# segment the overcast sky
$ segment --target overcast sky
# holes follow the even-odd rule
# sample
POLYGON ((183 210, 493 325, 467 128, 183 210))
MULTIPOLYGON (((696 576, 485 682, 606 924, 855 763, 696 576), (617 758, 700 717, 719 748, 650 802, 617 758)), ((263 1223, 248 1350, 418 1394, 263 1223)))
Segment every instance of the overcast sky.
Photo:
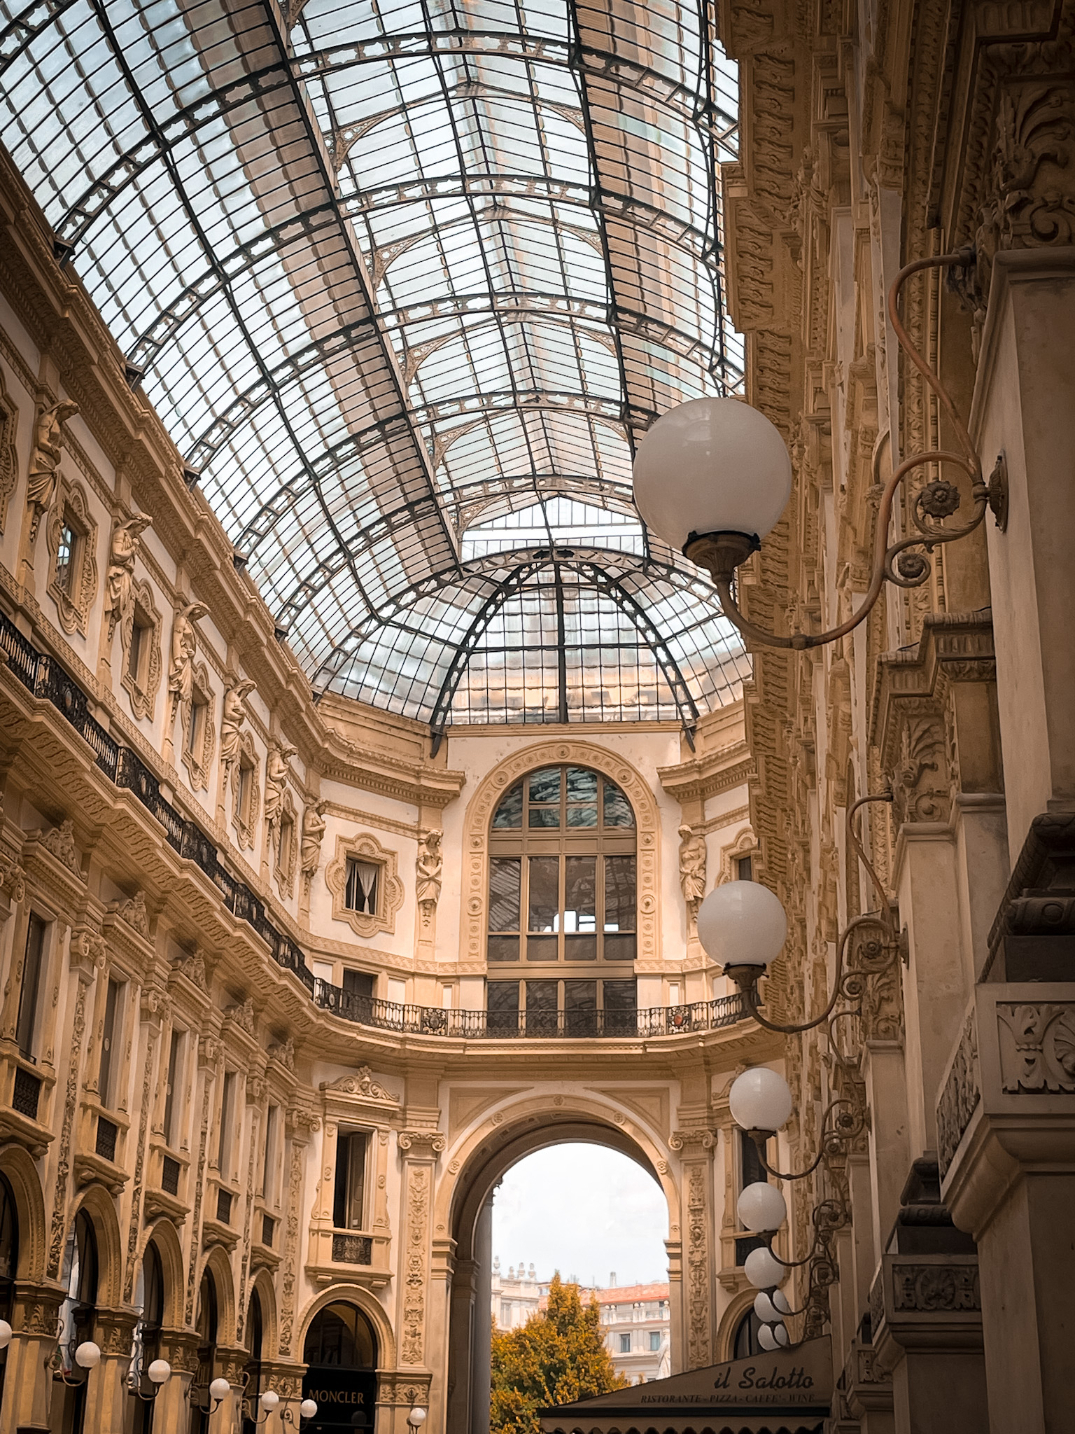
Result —
POLYGON ((494 1200, 492 1248, 505 1276, 510 1266, 534 1264, 537 1278, 547 1280, 557 1268, 565 1279, 573 1275, 583 1284, 609 1285, 612 1270, 619 1285, 667 1280, 667 1259, 664 1243, 668 1230, 667 1204, 658 1183, 629 1157, 597 1145, 564 1144, 539 1151, 518 1163, 506 1174, 494 1200))

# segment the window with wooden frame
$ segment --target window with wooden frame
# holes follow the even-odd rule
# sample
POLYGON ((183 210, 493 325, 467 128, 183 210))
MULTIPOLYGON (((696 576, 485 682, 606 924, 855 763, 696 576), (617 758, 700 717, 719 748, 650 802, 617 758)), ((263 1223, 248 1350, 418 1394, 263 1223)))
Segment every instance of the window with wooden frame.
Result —
POLYGON ((47 591, 56 604, 60 625, 65 632, 86 634, 90 610, 97 591, 97 566, 95 554, 97 526, 92 517, 88 500, 80 485, 68 483, 61 478, 47 526, 47 543, 49 555, 49 575, 47 591))
POLYGON ((154 602, 152 589, 148 582, 135 580, 132 587, 133 604, 129 623, 125 624, 122 633, 124 653, 121 683, 129 695, 132 709, 136 717, 153 720, 155 697, 160 685, 162 669, 161 644, 161 616, 154 602))
POLYGON ((343 1131, 338 1131, 333 1206, 333 1224, 336 1229, 359 1230, 364 1229, 366 1183, 366 1168, 370 1141, 368 1131, 343 1131))
POLYGON ((633 1028, 636 999, 634 977, 637 929, 635 814, 622 790, 606 776, 584 767, 565 765, 538 769, 518 781, 500 800, 492 819, 489 842, 489 881, 486 955, 490 973, 488 1011, 510 1029, 513 1011, 524 1015, 527 1034, 538 1034, 563 1018, 565 1033, 585 1035, 596 1029, 600 1011, 605 1022, 633 1028), (516 967, 520 982, 501 983, 507 967, 516 967))
POLYGON ((261 799, 257 754, 252 733, 244 732, 240 739, 240 750, 232 773, 233 799, 233 823, 236 829, 240 847, 249 849, 253 847, 261 799))
POLYGON ((207 789, 210 769, 215 748, 215 726, 213 720, 213 696, 205 663, 198 663, 194 669, 190 701, 182 704, 181 714, 182 732, 182 760, 187 770, 192 788, 196 790, 207 789))
POLYGON ((335 859, 326 867, 325 879, 333 899, 333 918, 346 921, 360 937, 369 937, 380 931, 394 932, 396 914, 404 900, 403 884, 398 875, 398 854, 381 846, 373 834, 361 833, 352 837, 337 836, 335 859))

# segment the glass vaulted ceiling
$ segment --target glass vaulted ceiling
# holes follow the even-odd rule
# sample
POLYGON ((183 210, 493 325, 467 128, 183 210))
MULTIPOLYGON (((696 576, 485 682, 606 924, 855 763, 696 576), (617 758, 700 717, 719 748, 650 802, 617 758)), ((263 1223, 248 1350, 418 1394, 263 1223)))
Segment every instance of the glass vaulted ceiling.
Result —
POLYGON ((685 721, 735 695, 748 661, 699 573, 641 528, 630 500, 630 460, 635 439, 663 410, 689 397, 739 392, 743 351, 724 314, 716 164, 735 154, 735 73, 715 43, 710 0, 575 0, 297 1, 185 0, 4 0, 2 138, 218 514, 313 683, 432 723, 676 717, 685 721))

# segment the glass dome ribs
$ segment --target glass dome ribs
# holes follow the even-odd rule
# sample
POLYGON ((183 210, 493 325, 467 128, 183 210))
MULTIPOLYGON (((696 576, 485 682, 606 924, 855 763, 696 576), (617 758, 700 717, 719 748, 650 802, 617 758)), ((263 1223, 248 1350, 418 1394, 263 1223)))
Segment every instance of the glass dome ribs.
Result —
POLYGON ((734 695, 748 665, 735 630, 715 612, 709 581, 641 528, 630 499, 633 442, 663 410, 690 397, 741 391, 743 346, 725 317, 716 164, 736 154, 735 72, 715 43, 711 0, 528 0, 293 0, 289 9, 225 0, 0 0, 0 134, 101 311, 314 683, 432 723, 677 717, 685 724, 734 695))

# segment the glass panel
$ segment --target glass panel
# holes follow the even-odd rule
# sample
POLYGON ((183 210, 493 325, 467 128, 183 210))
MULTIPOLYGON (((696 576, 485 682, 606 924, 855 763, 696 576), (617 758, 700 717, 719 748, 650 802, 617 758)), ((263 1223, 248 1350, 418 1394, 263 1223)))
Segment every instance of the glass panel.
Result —
POLYGON ((597 986, 595 981, 567 980, 564 987, 565 1034, 572 1036, 584 1036, 595 1035, 597 1031, 597 986))
POLYGON ((529 858, 529 909, 528 930, 535 932, 555 932, 559 927, 559 857, 542 857, 529 858))
POLYGON ((64 592, 70 592, 72 578, 74 553, 77 536, 70 524, 65 522, 60 533, 56 563, 56 584, 64 592))
POLYGON ((619 962, 634 961, 636 952, 636 937, 632 934, 619 934, 604 936, 604 960, 611 962, 619 962))
POLYGON ((578 805, 567 807, 567 824, 569 828, 597 828, 597 805, 588 806, 578 805))
POLYGON ((521 858, 492 858, 490 868, 489 929, 493 932, 511 932, 520 930, 521 858))
POLYGON ((590 770, 573 767, 568 767, 567 772, 567 799, 569 803, 577 802, 596 803, 597 797, 597 774, 590 770))
POLYGON ((591 932, 596 930, 596 856, 568 856, 565 860, 565 889, 563 927, 565 932, 591 932))
POLYGON ((502 799, 495 813, 492 825, 494 829, 521 829, 522 806, 523 802, 522 785, 521 780, 508 791, 502 799))
POLYGON ((604 927, 605 932, 630 931, 635 930, 636 918, 635 856, 609 856, 604 859, 605 900, 604 927))
POLYGON ((527 938, 526 948, 527 962, 556 962, 558 958, 558 938, 554 936, 543 936, 537 937, 531 936, 527 938))
POLYGON ((560 809, 558 805, 552 807, 530 807, 528 817, 528 824, 530 828, 560 828, 560 809))
POLYGON ((357 912, 371 915, 377 913, 377 887, 380 868, 378 864, 349 858, 347 865, 347 878, 345 894, 345 903, 346 907, 357 912))
POLYGON ((530 803, 558 803, 560 799, 561 781, 561 768, 548 768, 530 774, 528 781, 528 794, 530 803))
POLYGON ((487 959, 489 963, 514 962, 519 959, 519 936, 501 936, 488 937, 487 959))
POLYGON ((597 940, 596 935, 574 935, 565 937, 565 961, 589 961, 596 960, 597 952, 597 940))
POLYGON ((603 797, 603 820, 606 827, 632 828, 635 824, 631 806, 622 791, 605 778, 603 797))
POLYGON ((490 1032, 513 1035, 518 1033, 519 982, 489 981, 487 985, 487 1027, 490 1032))
POLYGON ((634 1035, 637 1029, 637 995, 635 981, 605 981, 603 985, 604 1027, 606 1034, 634 1035))
POLYGON ((526 981, 526 1033, 531 1036, 550 1035, 558 1035, 558 981, 526 981))

